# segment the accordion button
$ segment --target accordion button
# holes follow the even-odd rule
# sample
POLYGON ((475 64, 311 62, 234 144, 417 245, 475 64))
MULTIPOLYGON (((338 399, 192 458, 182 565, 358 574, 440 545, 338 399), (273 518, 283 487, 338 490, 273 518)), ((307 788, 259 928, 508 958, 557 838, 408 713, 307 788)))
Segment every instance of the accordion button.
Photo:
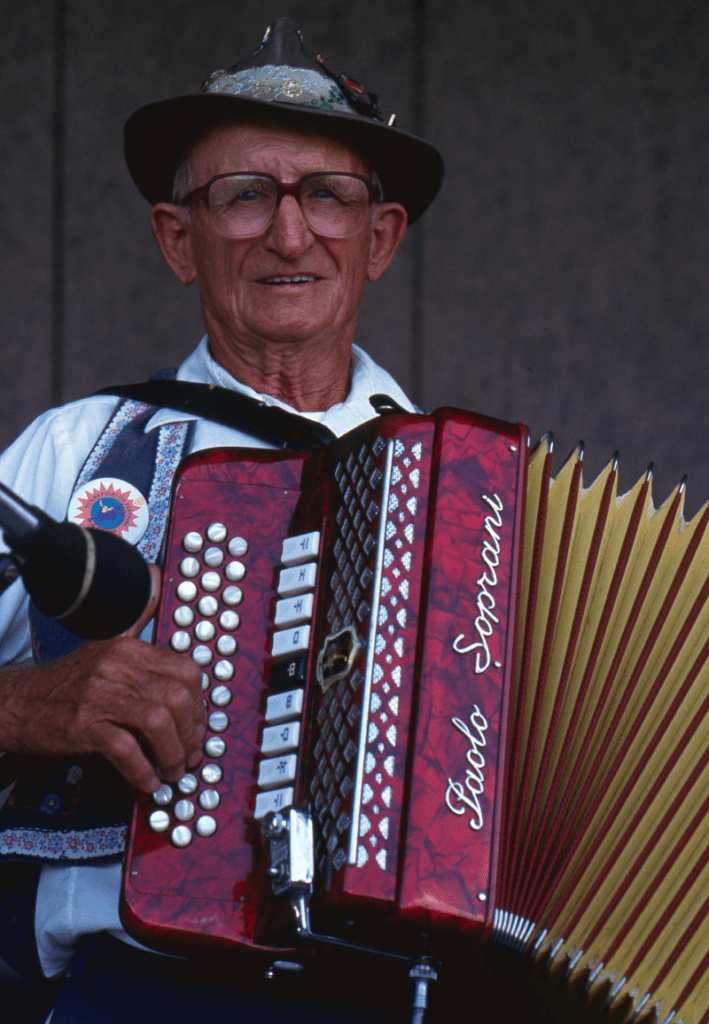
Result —
POLYGON ((297 759, 293 753, 282 757, 277 757, 266 759, 260 762, 259 767, 258 786, 265 789, 281 785, 285 782, 292 782, 295 778, 297 759))
POLYGON ((213 704, 218 707, 226 707, 231 701, 233 695, 227 686, 217 686, 211 691, 210 698, 213 704))
POLYGON ((297 652, 307 650, 310 640, 310 626, 304 625, 296 628, 275 632, 272 639, 272 653, 274 657, 278 657, 297 652))
POLYGON ((202 645, 198 645, 192 653, 192 656, 199 666, 204 666, 210 663, 213 657, 212 652, 209 647, 202 645))
POLYGON ((149 817, 149 826, 152 831, 157 832, 162 832, 166 831, 170 824, 170 816, 165 810, 155 810, 149 817))
POLYGON ((234 560, 228 563, 225 568, 225 577, 231 582, 237 582, 243 579, 245 572, 245 568, 242 562, 234 560))
POLYGON ((216 629, 212 622, 202 620, 196 626, 194 632, 197 639, 205 643, 211 641, 214 637, 216 633, 216 629))
POLYGON ((230 586, 225 588, 222 594, 222 599, 225 604, 232 607, 241 603, 243 596, 242 590, 237 586, 230 586))
POLYGON ((184 629, 190 626, 194 620, 194 611, 190 608, 184 605, 180 605, 175 610, 173 614, 173 620, 175 624, 184 629))
POLYGON ((203 781, 209 785, 215 785, 220 782, 223 777, 223 772, 221 766, 217 764, 212 763, 204 765, 200 773, 203 781))
POLYGON ((183 848, 189 845, 192 840, 192 832, 187 826, 182 825, 176 827, 171 834, 172 843, 179 848, 183 848))
POLYGON ((197 586, 191 581, 183 581, 178 586, 176 590, 177 596, 181 601, 190 602, 196 598, 197 594, 197 586))
POLYGON ((189 821, 194 816, 195 810, 194 804, 190 800, 184 799, 177 802, 174 808, 175 817, 180 821, 189 821))
POLYGON ((220 797, 218 792, 213 789, 208 789, 199 794, 198 800, 199 806, 206 811, 213 811, 220 805, 220 797))
POLYGON ((233 655, 237 649, 237 642, 235 638, 230 635, 223 635, 217 640, 216 647, 218 654, 228 657, 233 655))
POLYGON ((214 834, 217 828, 217 822, 211 815, 202 815, 195 821, 195 831, 202 837, 208 837, 214 834))
POLYGON ((229 610, 222 612, 219 618, 219 624, 222 629, 230 632, 238 628, 240 624, 240 616, 236 612, 229 610))
POLYGON ((210 757, 215 758, 223 756, 226 750, 226 742, 220 737, 210 737, 204 745, 204 752, 210 757))
POLYGON ((219 606, 218 600, 213 596, 209 595, 201 598, 197 606, 199 613, 206 617, 211 617, 217 613, 219 606))
POLYGON ((189 795, 195 792, 198 787, 198 780, 193 774, 189 773, 181 778, 177 783, 177 787, 182 794, 189 795))
POLYGON ((268 723, 277 723, 298 716, 302 713, 304 690, 298 689, 271 695, 267 698, 265 718, 268 723))
POLYGON ((209 547, 204 555, 205 564, 213 568, 221 565, 224 559, 224 553, 219 547, 209 547))
POLYGON ((317 563, 311 562, 303 565, 281 570, 279 577, 277 588, 279 594, 284 597, 300 594, 315 587, 317 572, 317 563))
POLYGON ((201 568, 200 563, 195 557, 185 557, 180 563, 179 569, 182 576, 191 579, 197 576, 201 568))
POLYGON ((230 540, 227 546, 227 550, 232 557, 239 558, 244 556, 248 552, 249 546, 248 542, 243 537, 237 536, 230 540))
POLYGON ((221 682, 228 682, 234 675, 234 666, 229 660, 221 660, 216 663, 213 671, 214 677, 221 682))
POLYGON ((225 712, 219 711, 216 712, 212 712, 209 716, 208 722, 210 730, 217 733, 225 731, 229 724, 229 719, 225 712))
POLYGON ((185 535, 182 542, 183 549, 193 554, 200 551, 203 545, 203 538, 198 532, 192 531, 185 535))
POLYGON ((163 783, 152 795, 153 801, 160 806, 166 806, 173 800, 173 789, 168 785, 163 783))
POLYGON ((191 637, 186 631, 176 631, 170 638, 170 645, 173 650, 180 653, 186 652, 191 647, 191 637))
POLYGON ((276 726, 266 727, 263 733, 261 751, 266 754, 276 754, 297 748, 299 741, 300 725, 298 721, 276 726))
POLYGON ((320 532, 314 531, 309 533, 287 538, 283 542, 281 561, 284 566, 293 566, 314 558, 318 553, 320 537, 320 532))
POLYGON ((203 672, 201 676, 201 689, 203 693, 208 689, 210 685, 210 681, 209 677, 207 673, 203 672))
POLYGON ((211 571, 204 574, 201 578, 201 584, 204 590, 210 593, 217 591, 221 585, 221 576, 215 571, 211 571))
POLYGON ((225 542, 227 535, 227 529, 222 523, 213 523, 208 528, 206 532, 208 540, 215 544, 225 542))
POLYGON ((258 794, 256 798, 256 804, 254 817, 258 819, 292 805, 293 801, 293 789, 290 787, 285 787, 280 789, 258 794))
POLYGON ((278 626, 291 626, 311 619, 313 614, 313 594, 311 593, 277 601, 274 623, 278 626))

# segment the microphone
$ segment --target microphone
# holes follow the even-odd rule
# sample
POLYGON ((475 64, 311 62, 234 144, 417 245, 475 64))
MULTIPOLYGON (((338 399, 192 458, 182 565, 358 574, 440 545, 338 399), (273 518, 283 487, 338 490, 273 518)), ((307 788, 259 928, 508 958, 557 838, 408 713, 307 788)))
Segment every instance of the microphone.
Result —
POLYGON ((116 535, 103 530, 89 530, 72 523, 57 522, 40 509, 27 503, 0 482, 0 526, 11 553, 6 559, 0 558, 0 593, 20 575, 37 609, 81 637, 88 639, 106 639, 124 632, 137 621, 151 598, 152 582, 149 568, 135 547, 116 535))

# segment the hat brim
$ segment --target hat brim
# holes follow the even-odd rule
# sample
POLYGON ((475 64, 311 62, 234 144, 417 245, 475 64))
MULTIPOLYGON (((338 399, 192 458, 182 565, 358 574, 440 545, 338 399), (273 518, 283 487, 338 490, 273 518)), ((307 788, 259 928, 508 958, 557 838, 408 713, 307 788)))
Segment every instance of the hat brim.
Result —
POLYGON ((170 201, 175 172, 186 150, 201 133, 220 124, 236 122, 257 122, 328 135, 345 142, 362 153, 371 164, 381 182, 386 200, 401 203, 407 211, 409 224, 413 223, 432 202, 439 190, 444 172, 443 160, 437 149, 418 137, 356 114, 321 107, 310 109, 287 103, 262 101, 241 96, 202 93, 182 96, 150 104, 139 109, 127 120, 124 131, 126 161, 133 180, 144 197, 153 204, 170 201))

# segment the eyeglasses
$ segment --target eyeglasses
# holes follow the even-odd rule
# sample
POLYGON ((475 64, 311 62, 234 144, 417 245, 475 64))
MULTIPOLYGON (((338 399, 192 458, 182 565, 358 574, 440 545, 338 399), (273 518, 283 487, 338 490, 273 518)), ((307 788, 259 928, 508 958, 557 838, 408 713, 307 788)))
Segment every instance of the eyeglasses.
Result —
POLYGON ((382 199, 380 186, 360 175, 340 172, 307 174, 296 183, 285 184, 268 174, 246 172, 218 175, 183 198, 182 206, 200 199, 205 203, 216 229, 226 237, 241 238, 255 236, 267 230, 283 197, 294 196, 310 229, 318 235, 336 238, 346 237, 357 233, 365 224, 371 203, 382 199))

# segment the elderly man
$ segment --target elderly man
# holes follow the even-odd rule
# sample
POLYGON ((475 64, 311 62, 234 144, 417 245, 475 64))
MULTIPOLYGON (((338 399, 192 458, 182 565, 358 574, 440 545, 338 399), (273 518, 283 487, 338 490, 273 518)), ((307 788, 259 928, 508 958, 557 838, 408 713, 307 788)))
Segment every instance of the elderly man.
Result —
MULTIPOLYGON (((135 182, 152 205, 151 227, 166 262, 182 283, 197 281, 207 334, 177 372, 177 381, 197 385, 200 405, 185 410, 102 394, 46 413, 0 459, 0 480, 51 515, 98 528, 104 523, 136 544, 147 562, 159 562, 171 477, 183 453, 207 448, 266 445, 273 431, 260 429, 270 410, 287 410, 277 429, 297 431, 296 414, 338 436, 375 414, 370 398, 383 394, 406 410, 413 407, 392 378, 352 343, 364 282, 378 280, 391 262, 408 225, 433 201, 442 179, 442 159, 432 146, 381 121, 375 98, 345 76, 336 76, 305 53, 299 33, 288 19, 278 20, 248 60, 212 75, 200 93, 150 105, 134 114, 126 126, 126 157, 135 182), (241 402, 234 417, 204 406, 201 384, 231 391, 241 402)), ((152 604, 128 635, 84 644, 30 607, 19 583, 0 598, 2 678, 1 750, 53 756, 20 779, 2 811, 3 956, 18 969, 54 978, 72 971, 54 1012, 54 1024, 79 1021, 268 1020, 283 1012, 277 998, 255 991, 234 993, 198 968, 136 948, 123 932, 118 916, 120 865, 133 786, 151 792, 200 764, 205 727, 199 668, 191 660, 149 645, 152 604), (29 668, 30 618, 36 665, 29 668)), ((287 1009, 291 1019, 319 1019, 302 998, 287 1009)))

